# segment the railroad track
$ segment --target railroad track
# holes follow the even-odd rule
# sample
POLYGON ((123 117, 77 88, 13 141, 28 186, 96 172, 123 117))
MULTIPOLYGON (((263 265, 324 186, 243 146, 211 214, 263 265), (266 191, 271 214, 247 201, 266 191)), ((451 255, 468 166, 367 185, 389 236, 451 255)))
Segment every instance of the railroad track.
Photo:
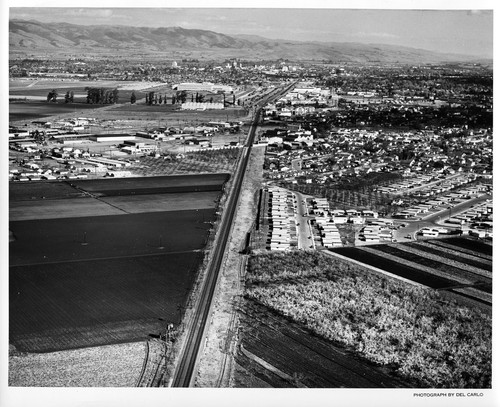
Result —
POLYGON ((296 84, 292 83, 281 91, 263 98, 260 102, 252 123, 247 142, 243 150, 242 160, 235 175, 235 182, 228 199, 226 208, 223 213, 219 230, 214 245, 214 252, 208 267, 205 280, 202 286, 200 295, 192 317, 188 323, 186 337, 172 381, 171 387, 190 387, 193 383, 199 351, 205 337, 207 321, 211 311, 213 297, 219 277, 219 271, 224 255, 239 197, 243 180, 250 156, 251 151, 260 117, 262 106, 269 102, 271 98, 276 98, 285 93, 296 84))

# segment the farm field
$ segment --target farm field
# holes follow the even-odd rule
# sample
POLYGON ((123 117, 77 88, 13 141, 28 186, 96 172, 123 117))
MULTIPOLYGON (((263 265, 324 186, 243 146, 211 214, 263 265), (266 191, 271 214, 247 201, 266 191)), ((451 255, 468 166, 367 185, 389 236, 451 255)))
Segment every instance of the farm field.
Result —
POLYGON ((8 226, 17 239, 9 245, 10 266, 27 265, 96 259, 108 259, 142 255, 199 250, 203 249, 211 224, 214 219, 215 208, 190 211, 173 211, 101 216, 93 216, 20 221, 11 221, 8 226), (158 249, 160 238, 163 249, 158 249))
POLYGON ((141 367, 144 357, 144 342, 127 343, 46 353, 31 354, 16 352, 9 358, 9 372, 8 385, 18 387, 134 387, 140 374, 141 367))
POLYGON ((78 188, 94 194, 109 196, 127 195, 150 194, 181 192, 218 191, 222 191, 224 184, 229 178, 229 174, 225 173, 219 174, 178 175, 170 176, 128 178, 89 180, 74 180, 70 183, 78 188))
MULTIPOLYGON (((112 207, 118 208, 122 211, 129 213, 160 212, 167 210, 170 211, 196 211, 209 209, 214 207, 214 203, 218 202, 220 195, 220 191, 206 191, 202 192, 191 192, 145 195, 106 197, 101 199, 112 207)), ((207 215, 203 212, 201 212, 203 217, 207 215)))
POLYGON ((11 202, 28 201, 35 199, 41 199, 45 196, 45 199, 70 198, 75 198, 83 196, 82 192, 75 189, 68 182, 63 181, 59 182, 28 182, 25 184, 9 182, 9 199, 11 202))
POLYGON ((449 239, 430 240, 400 244, 374 245, 355 248, 342 248, 331 250, 334 252, 430 287, 449 291, 484 304, 491 305, 492 281, 492 267, 491 246, 471 239, 461 238, 447 238, 449 239))
POLYGON ((246 110, 239 108, 230 108, 219 110, 207 110, 203 111, 191 110, 182 110, 178 108, 172 108, 172 105, 155 105, 149 106, 142 103, 137 103, 133 105, 127 104, 122 104, 114 105, 101 116, 98 111, 94 117, 98 118, 104 118, 146 120, 167 120, 169 125, 178 125, 179 122, 202 123, 211 121, 242 120, 246 118, 248 114, 246 110))
POLYGON ((27 120, 33 120, 71 113, 74 116, 81 116, 86 114, 85 111, 106 107, 108 105, 94 105, 82 103, 80 104, 71 103, 65 104, 63 103, 51 104, 44 102, 18 102, 14 103, 9 103, 9 122, 13 122, 27 120))
POLYGON ((10 341, 19 351, 34 352, 47 352, 67 349, 145 340, 149 334, 158 334, 165 325, 159 318, 178 323, 180 318, 180 308, 185 302, 203 255, 199 252, 187 252, 180 253, 167 253, 148 256, 127 256, 102 260, 90 260, 19 266, 11 266, 9 276, 9 293, 10 341))
POLYGON ((492 330, 491 313, 474 306, 463 305, 449 299, 443 292, 407 283, 379 274, 340 258, 317 252, 292 252, 287 254, 277 253, 255 254, 250 257, 246 278, 245 302, 242 306, 240 319, 242 324, 237 361, 239 365, 235 379, 236 385, 245 383, 245 375, 255 376, 260 382, 273 387, 397 387, 424 388, 489 388, 491 384, 492 330))
POLYGON ((244 306, 245 312, 240 318, 240 333, 243 337, 236 359, 241 371, 235 378, 236 387, 246 387, 248 376, 257 378, 264 383, 259 386, 282 387, 338 388, 397 388, 410 387, 410 384, 397 377, 387 369, 367 362, 353 352, 310 333, 299 324, 294 323, 272 312, 257 302, 247 300, 244 306), (266 361, 281 373, 276 373, 264 368, 242 352, 241 347, 252 354, 266 361))
POLYGON ((178 323, 192 286, 205 255, 204 250, 215 220, 215 212, 228 174, 206 174, 191 176, 66 181, 11 185, 11 213, 9 228, 11 240, 9 246, 9 301, 10 343, 20 352, 46 352, 146 340, 149 334, 157 334, 166 324, 158 318, 178 323))
POLYGON ((9 201, 9 221, 36 220, 58 218, 81 217, 90 216, 97 213, 100 216, 117 215, 124 214, 121 210, 102 201, 99 201, 87 196, 87 197, 70 198, 62 199, 43 199, 16 201, 9 201))

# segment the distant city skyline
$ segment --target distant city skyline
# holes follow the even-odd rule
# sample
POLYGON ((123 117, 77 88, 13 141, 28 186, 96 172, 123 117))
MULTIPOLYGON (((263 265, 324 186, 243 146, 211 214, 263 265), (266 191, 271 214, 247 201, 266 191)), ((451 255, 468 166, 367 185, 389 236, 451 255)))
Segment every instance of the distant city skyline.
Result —
POLYGON ((256 35, 271 39, 279 39, 303 41, 338 42, 355 42, 365 44, 382 44, 404 46, 440 52, 470 55, 486 58, 493 58, 493 10, 418 10, 350 9, 233 8, 114 8, 10 7, 9 12, 9 19, 30 19, 42 22, 63 22, 82 25, 122 25, 146 27, 168 27, 177 26, 189 29, 203 29, 230 35, 256 35))

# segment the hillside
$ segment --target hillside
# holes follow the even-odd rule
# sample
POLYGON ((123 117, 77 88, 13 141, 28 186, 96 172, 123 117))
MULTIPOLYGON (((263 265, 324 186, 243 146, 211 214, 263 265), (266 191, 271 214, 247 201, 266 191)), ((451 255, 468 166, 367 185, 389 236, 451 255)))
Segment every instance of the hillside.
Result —
POLYGON ((50 56, 54 57, 81 56, 83 52, 86 56, 99 55, 131 57, 130 55, 158 57, 186 57, 206 59, 228 58, 261 59, 318 60, 330 60, 336 63, 342 62, 377 63, 431 63, 472 60, 471 56, 452 55, 405 47, 382 45, 370 45, 355 43, 315 42, 304 42, 284 40, 273 40, 257 36, 245 35, 231 36, 202 29, 186 29, 179 27, 133 27, 104 25, 86 26, 63 23, 41 23, 36 21, 12 20, 9 23, 9 45, 10 57, 38 56, 36 57, 50 56))

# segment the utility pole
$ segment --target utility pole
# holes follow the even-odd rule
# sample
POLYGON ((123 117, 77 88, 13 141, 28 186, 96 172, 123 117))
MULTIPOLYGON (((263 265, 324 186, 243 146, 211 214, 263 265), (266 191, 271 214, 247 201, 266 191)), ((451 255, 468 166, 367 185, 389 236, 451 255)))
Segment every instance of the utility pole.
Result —
POLYGON ((166 383, 167 367, 168 346, 170 342, 171 344, 173 329, 174 327, 172 323, 169 323, 166 328, 165 332, 164 345, 164 370, 162 378, 163 386, 164 388, 166 383))

